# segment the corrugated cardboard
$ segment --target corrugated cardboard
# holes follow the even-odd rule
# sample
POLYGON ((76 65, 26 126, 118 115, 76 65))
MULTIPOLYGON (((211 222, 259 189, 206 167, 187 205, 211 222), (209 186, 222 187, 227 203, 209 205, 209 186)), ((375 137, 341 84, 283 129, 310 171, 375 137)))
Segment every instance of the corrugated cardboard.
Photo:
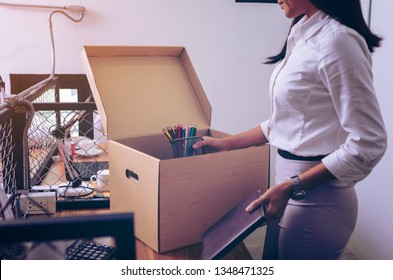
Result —
POLYGON ((201 242, 203 232, 223 215, 227 211, 248 195, 258 189, 265 190, 268 184, 269 147, 265 146, 215 153, 208 153, 198 156, 183 158, 173 158, 172 151, 167 139, 162 132, 162 128, 179 123, 185 125, 195 124, 198 129, 198 135, 211 135, 215 137, 222 137, 228 134, 210 128, 212 110, 187 53, 184 47, 87 46, 80 55, 109 141, 109 151, 111 194, 111 209, 115 212, 133 211, 135 215, 135 233, 138 238, 158 252, 164 252, 201 242))

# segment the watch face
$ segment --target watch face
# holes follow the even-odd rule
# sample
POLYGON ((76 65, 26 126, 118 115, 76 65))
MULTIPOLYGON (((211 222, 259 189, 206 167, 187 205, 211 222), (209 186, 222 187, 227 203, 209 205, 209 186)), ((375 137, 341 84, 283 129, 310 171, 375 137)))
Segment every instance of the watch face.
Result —
POLYGON ((292 195, 292 199, 296 200, 300 200, 304 198, 306 196, 306 192, 303 190, 296 190, 298 191, 294 191, 292 195))

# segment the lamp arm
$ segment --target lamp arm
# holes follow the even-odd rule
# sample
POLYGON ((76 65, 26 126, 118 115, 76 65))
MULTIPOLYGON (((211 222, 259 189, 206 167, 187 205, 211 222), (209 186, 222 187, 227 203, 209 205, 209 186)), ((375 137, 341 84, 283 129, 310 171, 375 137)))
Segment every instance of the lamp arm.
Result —
POLYGON ((0 2, 0 5, 13 7, 28 8, 41 8, 56 9, 60 9, 67 10, 75 12, 84 13, 86 9, 84 6, 74 5, 63 6, 43 5, 22 4, 7 3, 1 2, 0 2))
POLYGON ((61 13, 62 14, 72 21, 78 23, 84 18, 84 14, 87 9, 83 6, 74 5, 64 6, 58 6, 36 5, 16 4, 0 2, 0 5, 7 6, 23 7, 32 8, 44 8, 57 9, 50 14, 49 20, 49 24, 51 40, 52 62, 52 70, 50 76, 47 78, 28 88, 19 94, 20 97, 25 97, 25 96, 34 92, 41 86, 45 84, 49 81, 53 79, 55 70, 55 56, 54 37, 52 27, 52 16, 57 13, 61 13), (79 18, 75 18, 61 10, 70 10, 68 11, 79 13, 79 18))
MULTIPOLYGON (((56 64, 55 45, 52 24, 52 18, 54 14, 58 13, 62 14, 72 21, 77 23, 81 21, 84 17, 86 9, 82 6, 66 6, 64 7, 57 7, 61 9, 66 9, 75 12, 79 12, 79 18, 75 18, 71 16, 65 12, 61 10, 56 10, 51 13, 49 17, 49 29, 51 40, 52 63, 52 69, 51 73, 48 78, 43 80, 23 91, 18 95, 23 97, 32 92, 36 91, 37 89, 51 80, 52 80, 55 74, 56 64)), ((19 6, 26 7, 26 5, 9 4, 0 2, 0 5, 13 6, 19 6)), ((38 6, 41 8, 49 8, 52 6, 38 6)), ((37 8, 37 6, 31 5, 33 7, 37 8)))
POLYGON ((80 12, 79 14, 79 18, 75 18, 71 16, 65 12, 61 10, 56 10, 51 13, 49 18, 50 26, 52 25, 51 23, 53 15, 57 13, 61 13, 62 14, 68 18, 72 21, 77 23, 81 21, 84 17, 84 12, 80 12))
POLYGON ((58 13, 62 14, 72 21, 77 23, 81 21, 84 17, 84 13, 82 12, 80 12, 79 18, 76 18, 72 17, 65 12, 61 10, 56 10, 52 12, 49 17, 49 25, 51 41, 52 64, 52 70, 50 76, 45 80, 41 82, 44 83, 45 83, 50 80, 53 79, 55 70, 56 63, 55 54, 55 50, 54 37, 52 25, 52 18, 54 14, 58 13))
POLYGON ((66 7, 64 6, 58 6, 40 5, 22 4, 7 3, 1 2, 0 1, 0 5, 16 7, 27 8, 42 8, 59 9, 66 9, 66 7))

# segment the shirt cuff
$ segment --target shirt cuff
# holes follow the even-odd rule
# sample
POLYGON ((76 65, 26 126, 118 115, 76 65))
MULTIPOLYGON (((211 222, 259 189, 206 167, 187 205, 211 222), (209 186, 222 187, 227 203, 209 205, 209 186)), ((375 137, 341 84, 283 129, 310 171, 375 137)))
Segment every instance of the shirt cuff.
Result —
POLYGON ((329 171, 339 180, 343 182, 348 183, 354 184, 360 181, 366 177, 372 170, 372 166, 369 166, 360 160, 350 155, 339 149, 322 159, 322 162, 329 171))

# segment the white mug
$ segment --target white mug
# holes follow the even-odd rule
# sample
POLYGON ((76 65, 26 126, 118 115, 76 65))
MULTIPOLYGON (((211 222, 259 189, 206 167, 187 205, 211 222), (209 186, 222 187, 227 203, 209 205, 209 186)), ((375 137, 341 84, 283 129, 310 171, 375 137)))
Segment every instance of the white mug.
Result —
POLYGON ((98 187, 98 190, 101 191, 109 191, 109 170, 107 169, 103 169, 105 170, 99 170, 97 173, 97 175, 92 175, 90 179, 90 181, 96 182, 98 187))
POLYGON ((77 149, 81 149, 85 151, 96 148, 96 141, 88 138, 83 138, 75 143, 75 148, 77 149))

